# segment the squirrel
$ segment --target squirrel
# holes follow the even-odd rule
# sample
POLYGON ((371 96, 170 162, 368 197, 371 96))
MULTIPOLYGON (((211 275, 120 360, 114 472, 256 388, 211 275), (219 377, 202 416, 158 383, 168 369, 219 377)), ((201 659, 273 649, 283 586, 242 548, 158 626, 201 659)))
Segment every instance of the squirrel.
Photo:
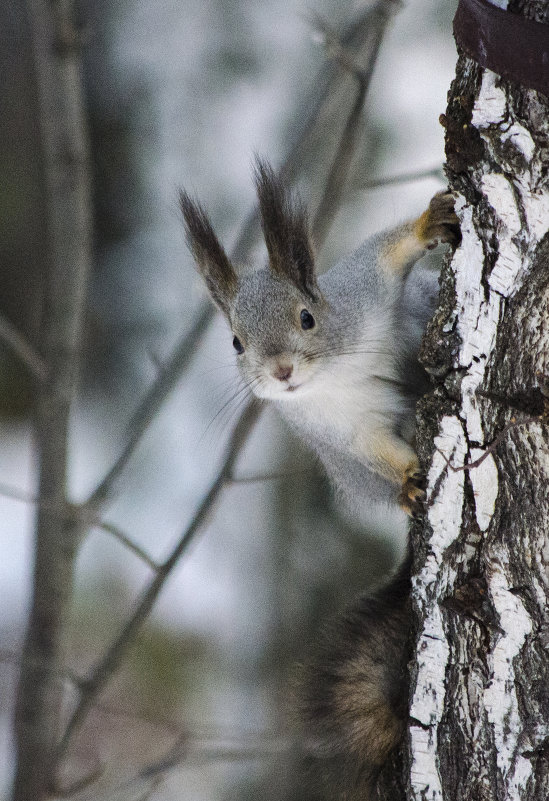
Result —
POLYGON ((416 261, 439 242, 456 242, 459 230, 450 193, 437 193, 426 211, 416 220, 374 236, 321 276, 316 275, 314 253, 304 205, 292 196, 267 163, 257 159, 255 175, 263 232, 269 258, 267 268, 238 273, 223 249, 203 208, 182 191, 180 198, 188 242, 211 297, 230 323, 240 371, 252 393, 270 401, 319 457, 335 487, 351 506, 396 499, 409 514, 415 509, 422 493, 418 461, 412 445, 415 401, 426 387, 416 358, 420 339, 434 306, 436 277, 410 273, 416 261))
MULTIPOLYGON (((211 296, 230 324, 240 372, 252 393, 275 404, 281 414, 317 454, 337 492, 358 512, 378 501, 398 502, 409 515, 420 510, 423 494, 421 474, 413 444, 415 402, 427 388, 427 377, 416 359, 421 337, 435 307, 439 278, 433 270, 412 269, 418 260, 441 241, 456 246, 461 235, 451 193, 438 192, 420 217, 369 238, 352 254, 318 276, 306 208, 289 190, 266 161, 255 160, 255 181, 269 265, 250 271, 237 270, 222 247, 203 207, 182 190, 180 200, 189 246, 211 296)), ((403 735, 407 712, 410 569, 410 548, 406 560, 395 577, 375 594, 361 598, 329 626, 303 674, 301 693, 302 747, 331 800, 368 801, 373 796, 377 774, 403 735)))

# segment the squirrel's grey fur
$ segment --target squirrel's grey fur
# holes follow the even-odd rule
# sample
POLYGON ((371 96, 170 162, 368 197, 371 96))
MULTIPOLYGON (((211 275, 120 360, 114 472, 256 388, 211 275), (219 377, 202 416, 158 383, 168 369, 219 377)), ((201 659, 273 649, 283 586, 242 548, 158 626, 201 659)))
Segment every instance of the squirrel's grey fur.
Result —
MULTIPOLYGON (((457 242, 459 232, 450 194, 438 193, 420 218, 373 236, 322 276, 317 276, 305 209, 288 191, 267 164, 257 160, 256 181, 263 231, 269 259, 267 268, 237 272, 221 246, 202 207, 183 192, 181 200, 188 241, 209 291, 231 326, 242 377, 255 395, 270 400, 318 455, 338 492, 358 511, 380 501, 399 501, 409 513, 421 498, 417 458, 412 447, 415 402, 425 387, 425 376, 416 359, 420 338, 433 309, 438 287, 435 273, 412 267, 425 252, 440 241, 457 242)), ((401 737, 407 706, 406 648, 409 629, 409 558, 396 577, 374 596, 363 598, 332 626, 304 674, 302 690, 303 745, 318 774, 324 778, 329 798, 344 801, 369 801, 378 770, 401 737)))

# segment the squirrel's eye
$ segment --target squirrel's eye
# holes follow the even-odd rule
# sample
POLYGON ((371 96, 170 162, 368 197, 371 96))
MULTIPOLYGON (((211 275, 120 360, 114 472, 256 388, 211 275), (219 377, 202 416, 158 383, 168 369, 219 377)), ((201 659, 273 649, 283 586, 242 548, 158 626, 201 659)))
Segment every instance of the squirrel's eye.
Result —
POLYGON ((244 352, 244 348, 242 344, 239 339, 235 336, 234 335, 233 342, 233 346, 236 351, 239 355, 243 353, 244 352))
POLYGON ((300 316, 301 322, 301 326, 303 330, 307 330, 313 328, 315 325, 315 320, 308 310, 302 309, 300 316))

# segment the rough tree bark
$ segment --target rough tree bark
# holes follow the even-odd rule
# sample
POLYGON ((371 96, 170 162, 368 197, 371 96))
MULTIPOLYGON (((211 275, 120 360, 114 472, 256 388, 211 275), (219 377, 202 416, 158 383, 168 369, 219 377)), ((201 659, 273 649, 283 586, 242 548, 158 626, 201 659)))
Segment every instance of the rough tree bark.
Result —
MULTIPOLYGON (((543 415, 549 376, 549 98, 503 79, 461 53, 444 120, 447 133, 447 172, 451 188, 455 191, 464 240, 443 272, 440 307, 424 344, 423 359, 435 380, 435 389, 420 407, 419 450, 428 478, 426 519, 414 527, 415 561, 413 603, 418 627, 417 654, 412 672, 408 799, 470 801, 545 800, 549 797, 549 661, 547 651, 549 627, 547 565, 549 561, 549 428, 543 415)), ((519 3, 521 13, 529 14, 535 2, 519 3)))

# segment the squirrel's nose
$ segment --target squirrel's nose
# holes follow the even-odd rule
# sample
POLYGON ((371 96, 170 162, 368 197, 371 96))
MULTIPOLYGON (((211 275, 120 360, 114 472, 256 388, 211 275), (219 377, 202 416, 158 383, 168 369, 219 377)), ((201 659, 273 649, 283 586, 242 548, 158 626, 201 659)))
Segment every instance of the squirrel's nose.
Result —
POLYGON ((293 365, 288 365, 278 364, 272 373, 275 378, 281 381, 285 381, 289 379, 292 374, 293 370, 293 365))

